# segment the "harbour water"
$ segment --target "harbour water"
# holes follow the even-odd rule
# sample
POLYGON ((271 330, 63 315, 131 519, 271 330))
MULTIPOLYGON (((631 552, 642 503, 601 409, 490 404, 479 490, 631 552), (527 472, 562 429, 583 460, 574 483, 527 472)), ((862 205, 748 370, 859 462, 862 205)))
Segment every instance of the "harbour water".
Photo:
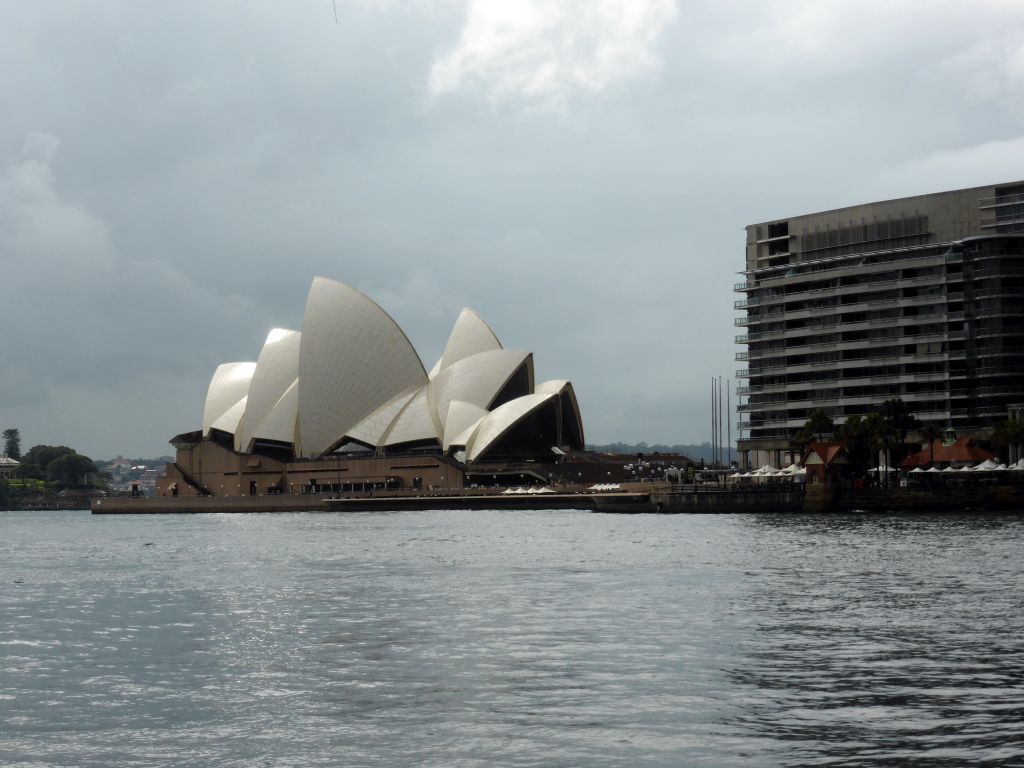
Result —
POLYGON ((1024 765, 1024 517, 991 515, 835 516, 824 515, 618 516, 566 511, 442 512, 94 517, 84 512, 0 513, 0 766, 595 766, 1024 765))

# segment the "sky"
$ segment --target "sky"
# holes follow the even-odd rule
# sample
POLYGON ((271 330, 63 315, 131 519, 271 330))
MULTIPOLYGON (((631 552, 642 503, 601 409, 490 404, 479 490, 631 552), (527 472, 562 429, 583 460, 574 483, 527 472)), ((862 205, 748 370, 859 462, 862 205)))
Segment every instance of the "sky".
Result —
POLYGON ((0 428, 19 428, 23 446, 64 443, 94 458, 167 455, 171 436, 199 427, 209 377, 221 362, 255 360, 270 328, 300 329, 306 294, 315 275, 350 283, 382 305, 407 333, 429 370, 463 306, 475 308, 507 347, 533 351, 538 379, 569 378, 578 392, 588 442, 698 443, 710 439, 710 380, 734 378, 736 273, 743 269, 745 224, 859 203, 1024 178, 1024 4, 1018 0, 701 0, 326 0, 141 3, 130 0, 0 2, 0 356, 0 428))

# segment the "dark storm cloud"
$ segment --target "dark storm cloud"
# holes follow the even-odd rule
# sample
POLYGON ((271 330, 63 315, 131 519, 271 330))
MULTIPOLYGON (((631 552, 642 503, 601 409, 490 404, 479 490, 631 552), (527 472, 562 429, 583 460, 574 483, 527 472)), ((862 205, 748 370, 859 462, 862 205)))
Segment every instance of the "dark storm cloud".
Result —
POLYGON ((0 380, 0 426, 18 426, 27 442, 64 442, 97 456, 162 453, 171 434, 197 426, 208 376, 219 361, 254 359, 271 326, 299 328, 308 283, 317 274, 348 282, 373 296, 405 327, 429 369, 462 305, 477 309, 507 345, 535 351, 539 377, 569 377, 576 385, 591 441, 691 442, 707 439, 708 378, 734 371, 732 285, 743 262, 743 226, 754 221, 882 198, 1024 177, 1024 9, 1012 2, 705 3, 633 2, 338 2, 338 24, 330 2, 148 5, 108 0, 97 2, 0 5, 0 66, 17 76, 0 79, 0 262, 3 371, 0 380))

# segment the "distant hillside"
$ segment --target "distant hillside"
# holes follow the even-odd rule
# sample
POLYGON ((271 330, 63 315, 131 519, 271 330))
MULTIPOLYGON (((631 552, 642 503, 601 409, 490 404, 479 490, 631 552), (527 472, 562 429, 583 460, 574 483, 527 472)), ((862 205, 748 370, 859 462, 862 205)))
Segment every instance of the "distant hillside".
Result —
MULTIPOLYGON (((587 449, 595 452, 610 453, 633 454, 637 453, 652 454, 656 452, 665 453, 680 453, 696 460, 704 459, 706 461, 712 461, 712 447, 710 443, 706 442, 698 445, 694 444, 682 444, 672 445, 656 444, 650 445, 643 442, 637 444, 615 443, 604 445, 586 445, 587 449)), ((732 454, 735 458, 735 448, 732 454)))

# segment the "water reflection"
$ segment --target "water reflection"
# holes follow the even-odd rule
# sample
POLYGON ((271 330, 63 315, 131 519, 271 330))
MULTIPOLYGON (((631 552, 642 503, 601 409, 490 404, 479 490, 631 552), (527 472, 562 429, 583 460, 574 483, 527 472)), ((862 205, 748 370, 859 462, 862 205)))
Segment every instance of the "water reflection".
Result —
POLYGON ((281 765, 440 765, 735 766, 1015 763, 1024 741, 1023 577, 1018 566, 1024 532, 1016 517, 755 516, 601 516, 588 513, 437 513, 94 518, 84 515, 7 516, 0 543, 0 638, 0 765, 163 766, 178 759, 206 766, 281 765))
POLYGON ((730 677, 746 692, 744 709, 734 722, 780 742, 773 750, 781 764, 877 765, 882 762, 924 765, 1010 764, 1024 758, 1024 653, 1021 642, 1024 611, 1017 560, 1021 539, 1021 520, 1005 516, 819 516, 751 517, 752 528, 763 533, 755 538, 752 560, 767 564, 749 576, 748 589, 738 600, 737 610, 754 616, 758 631, 745 645, 743 663, 730 670, 730 677))

